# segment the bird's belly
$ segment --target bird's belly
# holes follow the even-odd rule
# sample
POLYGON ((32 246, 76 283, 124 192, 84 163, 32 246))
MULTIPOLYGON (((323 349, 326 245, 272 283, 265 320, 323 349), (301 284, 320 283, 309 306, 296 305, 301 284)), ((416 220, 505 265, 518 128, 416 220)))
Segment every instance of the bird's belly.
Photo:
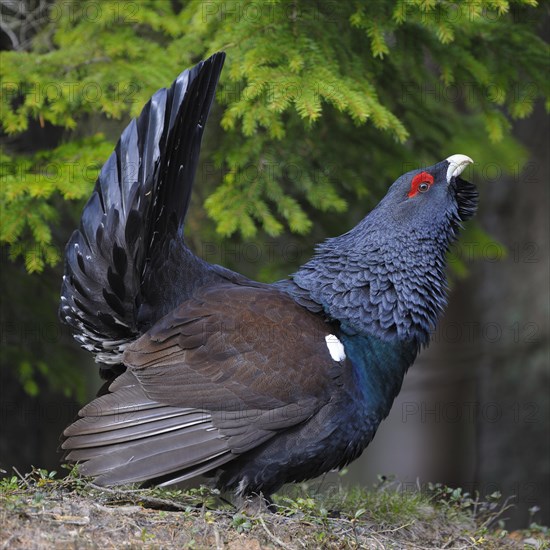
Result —
POLYGON ((339 400, 328 404, 306 422, 292 429, 276 435, 259 448, 227 464, 217 483, 223 489, 235 489, 243 495, 258 493, 269 495, 279 489, 283 484, 313 478, 335 469, 340 469, 359 456, 372 439, 382 418, 378 414, 368 411, 360 402, 339 400))

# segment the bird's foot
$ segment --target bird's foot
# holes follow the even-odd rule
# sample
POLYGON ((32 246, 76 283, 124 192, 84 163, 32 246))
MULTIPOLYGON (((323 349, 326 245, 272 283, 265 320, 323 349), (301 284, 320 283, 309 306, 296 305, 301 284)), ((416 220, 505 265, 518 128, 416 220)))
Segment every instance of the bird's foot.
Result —
POLYGON ((255 493, 244 496, 237 497, 235 504, 240 511, 250 516, 255 516, 264 514, 268 512, 272 513, 276 512, 276 508, 271 498, 263 495, 262 493, 258 494, 255 493))

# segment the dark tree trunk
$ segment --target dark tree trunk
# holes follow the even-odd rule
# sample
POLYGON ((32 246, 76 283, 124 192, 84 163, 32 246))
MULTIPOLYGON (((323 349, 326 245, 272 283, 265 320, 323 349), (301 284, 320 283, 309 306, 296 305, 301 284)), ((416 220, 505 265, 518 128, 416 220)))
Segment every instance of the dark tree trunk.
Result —
POLYGON ((370 483, 380 474, 395 474, 405 489, 426 488, 427 482, 438 482, 462 488, 470 493, 477 489, 482 497, 498 491, 505 497, 516 495, 514 508, 506 512, 509 528, 526 527, 530 519, 529 509, 536 505, 542 509, 532 520, 546 525, 550 524, 550 510, 549 311, 549 194, 550 168, 548 160, 549 131, 543 111, 540 107, 532 118, 516 123, 515 134, 532 156, 520 176, 512 158, 508 167, 475 165, 481 196, 477 224, 508 249, 507 256, 502 258, 498 248, 474 242, 466 243, 464 260, 469 264, 470 275, 457 283, 451 294, 449 308, 433 336, 430 348, 423 352, 408 374, 390 415, 361 459, 351 467, 349 482, 370 483), (467 262, 476 250, 483 258, 467 262), (503 168, 512 169, 512 175, 498 175, 503 168))
POLYGON ((528 519, 530 506, 541 506, 542 510, 534 519, 547 525, 550 521, 550 485, 549 334, 550 297, 549 246, 549 194, 550 166, 548 158, 550 147, 548 120, 540 105, 533 117, 516 124, 515 135, 531 151, 531 158, 519 176, 507 176, 485 186, 479 220, 485 229, 508 248, 508 258, 495 262, 489 249, 483 262, 475 263, 469 296, 474 313, 485 333, 481 341, 482 360, 479 365, 479 396, 481 403, 494 404, 493 411, 502 413, 500 419, 479 416, 477 427, 478 451, 478 482, 481 487, 494 484, 505 494, 516 494, 517 510, 511 514, 524 524, 528 519))

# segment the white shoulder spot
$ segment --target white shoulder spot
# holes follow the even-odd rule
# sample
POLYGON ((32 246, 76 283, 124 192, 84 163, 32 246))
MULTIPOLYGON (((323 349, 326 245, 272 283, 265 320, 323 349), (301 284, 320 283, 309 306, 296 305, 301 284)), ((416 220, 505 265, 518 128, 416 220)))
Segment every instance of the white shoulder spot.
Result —
POLYGON ((346 356, 343 344, 341 342, 335 335, 330 334, 325 336, 325 340, 330 354, 333 360, 340 362, 346 359, 346 356))

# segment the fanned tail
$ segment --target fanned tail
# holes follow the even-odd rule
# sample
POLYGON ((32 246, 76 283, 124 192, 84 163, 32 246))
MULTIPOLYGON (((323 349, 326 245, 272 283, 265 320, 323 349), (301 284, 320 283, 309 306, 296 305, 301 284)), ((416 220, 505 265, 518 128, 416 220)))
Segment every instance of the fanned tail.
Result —
POLYGON ((178 294, 185 295, 189 290, 186 286, 217 276, 210 273, 210 267, 190 252, 183 243, 183 225, 189 202, 198 160, 203 132, 225 55, 218 53, 179 75, 169 89, 160 89, 147 103, 138 118, 133 120, 124 131, 114 151, 101 170, 92 195, 84 209, 79 230, 73 233, 66 247, 65 270, 61 293, 60 318, 73 328, 75 337, 85 348, 95 353, 96 361, 113 365, 120 362, 120 356, 126 344, 135 339, 173 306, 178 294), (169 262, 179 266, 179 280, 169 280, 161 271, 170 272, 169 262), (156 289, 163 285, 163 293, 156 289))

